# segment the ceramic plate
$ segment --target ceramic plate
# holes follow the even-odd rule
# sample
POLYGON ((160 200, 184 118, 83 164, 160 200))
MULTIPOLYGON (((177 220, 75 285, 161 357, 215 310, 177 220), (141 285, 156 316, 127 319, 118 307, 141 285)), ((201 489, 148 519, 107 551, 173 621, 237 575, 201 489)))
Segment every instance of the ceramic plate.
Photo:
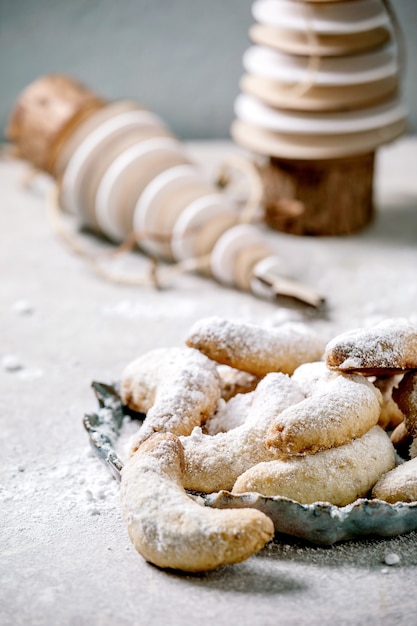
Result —
MULTIPOLYGON (((307 505, 282 497, 266 497, 256 493, 248 493, 235 496, 226 490, 211 494, 191 494, 203 499, 204 505, 216 508, 255 508, 265 513, 273 520, 276 532, 296 537, 320 545, 330 545, 340 541, 368 536, 390 537, 417 530, 417 502, 391 504, 375 499, 360 499, 342 508, 322 501, 307 505)), ((85 414, 83 422, 93 449, 116 479, 120 480, 123 464, 116 450, 125 420, 144 419, 145 415, 132 413, 122 405, 117 389, 117 384, 110 385, 98 382, 91 383, 99 405, 97 412, 85 414)))

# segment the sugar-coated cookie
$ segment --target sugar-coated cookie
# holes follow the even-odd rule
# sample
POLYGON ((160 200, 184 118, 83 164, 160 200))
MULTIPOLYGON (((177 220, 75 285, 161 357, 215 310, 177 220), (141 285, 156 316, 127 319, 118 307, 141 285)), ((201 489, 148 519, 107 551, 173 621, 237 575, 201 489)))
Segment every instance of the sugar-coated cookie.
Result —
POLYGON ((278 327, 266 328, 253 324, 246 323, 236 320, 229 320, 218 317, 212 317, 203 319, 195 323, 191 329, 186 340, 187 345, 199 350, 215 361, 250 373, 260 378, 270 372, 280 372, 291 374, 301 363, 319 360, 323 354, 325 345, 320 336, 306 325, 301 323, 288 323, 278 327))
POLYGON ((293 379, 301 385, 307 393, 307 397, 302 401, 289 407, 279 414, 269 428, 266 439, 266 445, 284 454, 309 454, 348 443, 351 439, 360 437, 378 423, 381 405, 381 393, 365 377, 353 374, 341 374, 329 371, 323 362, 303 364, 293 375, 293 379), (306 373, 311 375, 307 389, 306 380, 306 373))
POLYGON ((181 484, 184 460, 181 443, 175 435, 157 433, 148 438, 128 461, 122 471, 121 490, 122 513, 131 540, 137 551, 148 561, 162 568, 171 568, 191 572, 210 570, 223 565, 242 561, 261 549, 274 535, 273 522, 262 512, 252 509, 240 509, 222 510, 206 507, 187 495, 181 484))
POLYGON ((184 448, 185 468, 182 480, 185 488, 208 493, 222 489, 231 489, 238 476, 257 463, 279 457, 279 453, 273 450, 268 450, 265 445, 265 437, 269 426, 279 413, 289 406, 302 400, 304 396, 297 384, 288 376, 281 373, 271 373, 261 380, 253 394, 253 399, 244 423, 240 426, 226 432, 221 432, 213 436, 204 434, 197 428, 188 436, 180 438, 184 448))
POLYGON ((374 427, 361 437, 341 446, 310 455, 289 457, 273 461, 261 463, 249 469, 238 478, 233 488, 234 495, 253 491, 268 496, 283 496, 305 504, 321 501, 329 502, 335 505, 344 506, 361 497, 365 497, 381 476, 395 466, 395 454, 393 445, 385 431, 378 426, 374 427))
POLYGON ((128 365, 122 373, 120 390, 122 402, 133 410, 146 413, 146 418, 133 443, 133 450, 154 432, 170 432, 177 435, 190 434, 194 427, 203 424, 214 412, 221 394, 221 386, 215 363, 198 351, 188 348, 171 347, 155 349, 143 355, 128 365))
POLYGON ((417 458, 414 458, 396 467, 382 476, 375 485, 372 492, 373 497, 383 500, 390 503, 403 502, 413 502, 417 501, 417 458))
POLYGON ((370 328, 364 328, 348 331, 335 337, 327 344, 325 352, 326 363, 330 368, 345 371, 356 372, 367 375, 382 375, 400 373, 410 369, 417 369, 417 327, 405 318, 389 318, 370 328))

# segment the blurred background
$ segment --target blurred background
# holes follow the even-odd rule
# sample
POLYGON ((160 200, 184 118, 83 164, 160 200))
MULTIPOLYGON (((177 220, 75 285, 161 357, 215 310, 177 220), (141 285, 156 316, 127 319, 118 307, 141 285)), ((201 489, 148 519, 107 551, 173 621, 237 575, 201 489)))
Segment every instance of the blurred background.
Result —
MULTIPOLYGON (((251 14, 251 0, 89 0, 0 0, 0 136, 4 139, 4 131, 12 106, 21 92, 30 82, 47 73, 62 73, 72 75, 106 98, 134 98, 162 117, 181 139, 224 139, 229 137, 229 129, 233 116, 233 102, 239 91, 239 79, 242 74, 242 54, 249 45, 248 29, 254 21, 251 14)), ((409 110, 409 131, 415 134, 417 130, 417 0, 396 0, 392 3, 405 37, 407 60, 404 79, 404 99, 409 110)))

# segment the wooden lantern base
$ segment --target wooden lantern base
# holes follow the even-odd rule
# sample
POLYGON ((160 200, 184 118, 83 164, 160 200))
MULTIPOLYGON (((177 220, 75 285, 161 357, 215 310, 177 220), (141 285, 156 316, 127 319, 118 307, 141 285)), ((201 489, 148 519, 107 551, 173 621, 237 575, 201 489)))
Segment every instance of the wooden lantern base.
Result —
POLYGON ((265 222, 273 229, 300 235, 326 235, 330 236, 350 234, 361 229, 371 222, 374 213, 373 198, 374 152, 352 157, 327 160, 301 161, 271 157, 268 164, 261 170, 264 186, 265 222))

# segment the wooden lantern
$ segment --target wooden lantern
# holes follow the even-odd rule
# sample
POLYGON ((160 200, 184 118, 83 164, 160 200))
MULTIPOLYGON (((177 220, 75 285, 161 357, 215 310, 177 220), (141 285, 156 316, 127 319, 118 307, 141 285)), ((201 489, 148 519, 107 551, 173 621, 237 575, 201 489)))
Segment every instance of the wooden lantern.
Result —
POLYGON ((406 125, 404 108, 399 98, 399 59, 392 27, 392 15, 387 12, 383 0, 379 4, 368 0, 340 0, 336 2, 297 0, 257 0, 253 5, 253 14, 257 22, 249 31, 253 44, 244 54, 243 62, 246 72, 240 83, 241 92, 235 103, 236 118, 232 126, 231 133, 236 142, 245 148, 266 158, 260 170, 264 185, 265 222, 272 228, 299 235, 343 235, 357 231, 369 224, 374 214, 373 189, 375 153, 379 146, 395 139, 404 132, 406 125))

